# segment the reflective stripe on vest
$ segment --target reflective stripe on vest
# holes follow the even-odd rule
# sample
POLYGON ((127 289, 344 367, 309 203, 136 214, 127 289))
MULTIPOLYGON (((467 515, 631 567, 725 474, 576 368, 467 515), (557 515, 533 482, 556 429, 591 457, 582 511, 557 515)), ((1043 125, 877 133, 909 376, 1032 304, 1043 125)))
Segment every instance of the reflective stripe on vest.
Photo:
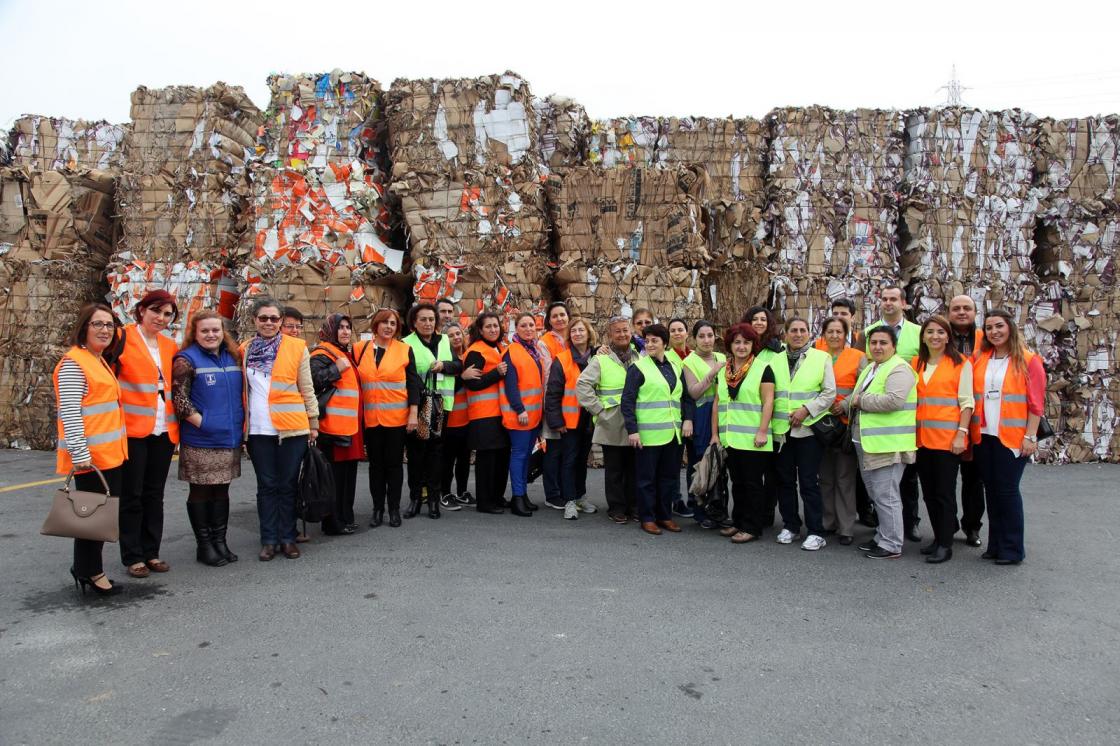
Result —
POLYGON ((726 377, 727 373, 726 369, 721 370, 717 376, 716 385, 718 393, 718 421, 720 442, 725 447, 739 450, 768 452, 773 450, 773 419, 767 431, 766 443, 761 448, 754 446, 754 437, 761 426, 763 406, 760 389, 763 374, 767 366, 759 364, 757 356, 740 385, 736 397, 732 399, 726 377))
MULTIPOLYGON (((357 373, 351 360, 351 365, 341 372, 339 380, 335 384, 335 390, 327 400, 319 419, 319 431, 327 434, 339 436, 351 436, 357 433, 359 426, 359 412, 360 392, 357 373)), ((346 358, 346 352, 329 342, 321 342, 319 346, 310 353, 312 357, 325 357, 333 362, 346 358)))
MULTIPOLYGON (((687 369, 696 377, 697 381, 702 381, 710 369, 709 363, 699 356, 696 351, 692 351, 683 361, 683 367, 687 369)), ((701 396, 695 399, 697 410, 711 403, 714 399, 718 384, 713 380, 712 384, 705 390, 701 396)), ((726 356, 720 352, 712 352, 716 360, 722 366, 726 361, 726 356)))
MULTIPOLYGON (((59 373, 63 360, 68 358, 78 364, 86 380, 86 393, 81 402, 81 413, 85 438, 93 465, 102 470, 114 468, 121 465, 127 458, 127 431, 120 403, 121 392, 117 380, 112 371, 102 358, 83 348, 75 346, 68 351, 54 368, 53 377, 56 405, 59 398, 59 373)), ((67 474, 72 470, 73 464, 66 442, 63 424, 59 417, 57 425, 56 471, 61 474, 67 474)))
POLYGON ((364 416, 364 426, 402 427, 407 424, 409 408, 406 377, 410 346, 393 338, 383 354, 379 365, 376 359, 376 347, 373 341, 361 342, 361 348, 354 351, 359 362, 358 369, 364 416))
POLYGON ((925 382, 923 372, 918 370, 919 358, 915 357, 910 361, 917 374, 917 445, 928 449, 950 451, 959 427, 961 411, 957 395, 964 361, 957 365, 947 356, 943 356, 932 372, 929 382, 925 382))
MULTIPOLYGON (((1025 436, 1028 416, 1027 378, 1025 372, 1019 370, 1009 361, 1001 390, 999 440, 1007 449, 1020 450, 1025 436)), ((970 427, 970 435, 973 443, 980 443, 984 421, 984 390, 987 366, 995 349, 989 349, 978 355, 973 364, 973 387, 975 407, 970 427)), ((1028 365, 1035 356, 1030 351, 1024 350, 1024 364, 1028 365)))
POLYGON ((775 393, 774 410, 772 422, 772 432, 778 436, 789 432, 789 404, 788 400, 790 384, 790 373, 788 363, 788 358, 783 350, 776 352, 766 347, 756 356, 754 364, 762 363, 770 368, 774 375, 775 381, 775 393))
POLYGON ((165 428, 173 445, 179 442, 179 429, 171 394, 171 377, 172 361, 178 349, 172 339, 162 334, 157 336, 160 361, 159 369, 155 364, 139 328, 136 324, 131 324, 124 329, 124 344, 117 366, 117 377, 120 385, 125 424, 129 437, 142 438, 152 434, 155 428, 157 407, 164 407, 165 428), (163 381, 163 397, 159 397, 161 369, 163 381))
POLYGON ((579 366, 575 362, 570 348, 559 352, 557 359, 560 363, 564 377, 564 382, 562 404, 562 414, 565 427, 572 431, 578 427, 581 411, 576 394, 576 385, 580 372, 579 366))
MULTIPOLYGON (((905 404, 902 409, 886 413, 860 412, 859 437, 861 446, 866 453, 883 453, 913 451, 916 449, 916 427, 917 389, 916 381, 910 387, 905 404)), ((901 365, 913 376, 913 370, 896 354, 878 367, 877 374, 865 391, 871 394, 886 394, 886 381, 893 369, 901 365)), ((872 369, 869 365, 860 375, 856 385, 856 390, 863 390, 863 382, 872 369)))
POLYGON ((681 418, 680 403, 683 390, 682 369, 674 358, 666 357, 674 372, 676 380, 674 387, 670 390, 667 381, 655 362, 644 353, 638 360, 636 364, 644 376, 644 381, 638 392, 636 403, 636 417, 640 441, 643 446, 657 446, 681 440, 681 418))
POLYGON ((600 377, 596 389, 601 405, 604 409, 620 406, 621 398, 625 386, 626 372, 626 367, 618 362, 609 354, 599 356, 600 377))
MULTIPOLYGON (((412 348, 416 364, 417 371, 421 379, 425 379, 432 364, 437 360, 445 362, 453 362, 455 358, 451 350, 449 338, 445 335, 441 335, 437 344, 437 353, 434 357, 431 352, 416 333, 412 333, 402 340, 412 348)), ((455 391, 455 376, 442 373, 435 373, 435 389, 442 395, 444 411, 452 410, 455 391)))
MULTIPOLYGON (((861 366, 866 358, 865 354, 859 349, 851 347, 845 347, 833 362, 833 371, 836 384, 837 394, 835 401, 840 402, 852 395, 861 366)), ((849 421, 847 415, 840 418, 846 425, 849 421)))
MULTIPOLYGON (((831 364, 831 356, 814 348, 810 348, 805 351, 798 367, 790 382, 788 404, 789 412, 793 412, 806 403, 815 399, 820 395, 826 370, 831 364)), ((809 427, 828 413, 827 409, 813 417, 808 417, 802 423, 802 427, 809 427)))
POLYGON ((499 399, 503 425, 510 430, 532 430, 539 426, 543 413, 543 389, 542 370, 520 343, 510 345, 507 351, 518 378, 518 388, 523 408, 528 417, 528 424, 522 426, 518 421, 518 415, 512 408, 507 397, 504 377, 499 383, 499 399))
MULTIPOLYGON (((477 391, 467 389, 468 418, 473 421, 501 416, 498 391, 499 383, 495 383, 477 391)), ((492 371, 501 363, 504 347, 501 343, 496 347, 480 340, 472 344, 468 349, 467 354, 473 351, 478 353, 483 357, 484 365, 481 373, 484 375, 492 371)))
MULTIPOLYGON (((306 343, 302 340, 282 334, 276 358, 272 366, 268 402, 271 422, 274 428, 279 432, 306 430, 311 426, 305 404, 298 386, 298 376, 303 354, 306 350, 306 343)), ((244 366, 249 341, 242 344, 242 357, 244 366)))

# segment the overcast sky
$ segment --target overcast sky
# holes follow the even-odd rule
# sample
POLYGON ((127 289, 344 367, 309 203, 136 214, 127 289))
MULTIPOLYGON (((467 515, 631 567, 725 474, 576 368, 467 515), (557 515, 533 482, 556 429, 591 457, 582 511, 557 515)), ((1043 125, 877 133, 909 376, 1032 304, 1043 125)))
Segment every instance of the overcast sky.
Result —
POLYGON ((902 108, 943 103, 954 63, 964 90, 964 103, 987 108, 1019 107, 1041 115, 1067 117, 1120 111, 1120 59, 1117 33, 1120 2, 988 3, 983 0, 927 2, 828 2, 817 8, 806 2, 617 2, 577 0, 346 2, 275 0, 263 4, 228 0, 57 2, 48 0, 0 0, 0 23, 5 61, 0 77, 0 123, 5 129, 22 113, 127 122, 130 92, 137 86, 206 85, 219 80, 243 86, 260 108, 268 105, 266 78, 270 72, 318 72, 338 68, 365 72, 387 88, 395 77, 468 77, 512 69, 527 78, 536 94, 562 93, 578 99, 595 118, 628 114, 761 116, 774 106, 820 104, 841 108, 902 108))

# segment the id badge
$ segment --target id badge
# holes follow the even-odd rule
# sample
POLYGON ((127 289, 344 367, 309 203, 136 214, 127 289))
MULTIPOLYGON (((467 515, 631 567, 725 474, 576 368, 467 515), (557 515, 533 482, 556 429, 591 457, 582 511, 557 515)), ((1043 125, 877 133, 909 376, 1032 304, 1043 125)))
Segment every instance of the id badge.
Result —
POLYGON ((1001 397, 1001 390, 990 390, 986 392, 986 400, 999 400, 1001 397))

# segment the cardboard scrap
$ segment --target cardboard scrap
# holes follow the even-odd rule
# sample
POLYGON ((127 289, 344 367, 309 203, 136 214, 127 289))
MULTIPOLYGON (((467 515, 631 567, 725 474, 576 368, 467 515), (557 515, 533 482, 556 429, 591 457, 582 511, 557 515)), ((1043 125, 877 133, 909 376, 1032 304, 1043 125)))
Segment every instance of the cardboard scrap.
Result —
POLYGON ((1071 201, 1091 213, 1100 213, 1107 209, 1115 210, 1117 205, 1117 179, 1120 162, 1120 116, 1114 115, 1062 120, 1041 120, 1039 127, 1039 146, 1036 152, 1035 168, 1039 175, 1038 183, 1043 190, 1046 198, 1052 196, 1071 201))
POLYGON ((587 150, 591 124, 584 107, 573 99, 563 96, 553 95, 542 99, 534 97, 532 101, 538 136, 538 155, 542 176, 546 176, 553 171, 566 169, 582 165, 587 158, 587 150))
POLYGON ((658 153, 668 144, 663 139, 661 120, 657 117, 641 116, 597 120, 592 123, 588 146, 588 163, 606 168, 621 166, 657 166, 663 163, 658 153))
POLYGON ((109 172, 87 169, 56 171, 41 171, 24 168, 0 168, 0 256, 28 260, 70 260, 89 266, 104 267, 114 246, 117 224, 114 198, 116 179, 109 172))
POLYGON ((90 168, 118 173, 123 166, 123 144, 129 126, 99 121, 74 120, 36 115, 25 115, 16 120, 9 134, 9 148, 12 165, 45 170, 90 168))

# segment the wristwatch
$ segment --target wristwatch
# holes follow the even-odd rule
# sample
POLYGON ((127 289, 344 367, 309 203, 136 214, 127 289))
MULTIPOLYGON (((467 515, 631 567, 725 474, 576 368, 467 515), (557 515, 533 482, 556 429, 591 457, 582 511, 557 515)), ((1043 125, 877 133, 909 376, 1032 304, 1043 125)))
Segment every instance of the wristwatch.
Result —
POLYGON ((1037 443, 1037 436, 1027 435, 1024 438, 1024 439, 1033 443, 1037 443))

